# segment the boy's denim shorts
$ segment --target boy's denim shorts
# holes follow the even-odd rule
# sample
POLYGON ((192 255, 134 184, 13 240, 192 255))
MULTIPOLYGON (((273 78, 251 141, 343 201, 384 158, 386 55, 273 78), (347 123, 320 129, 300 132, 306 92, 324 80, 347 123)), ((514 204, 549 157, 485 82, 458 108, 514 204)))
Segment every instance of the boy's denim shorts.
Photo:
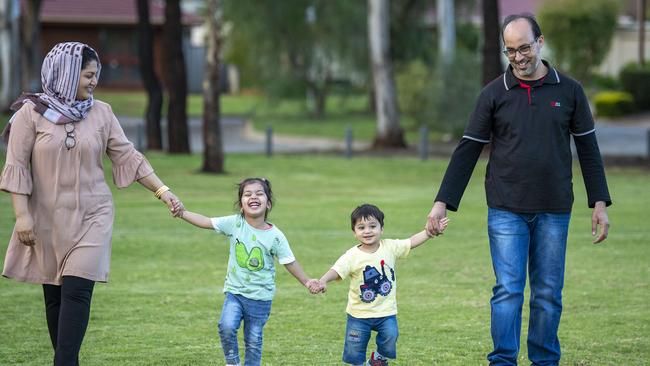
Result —
POLYGON ((342 360, 346 363, 353 364, 363 364, 366 360, 367 346, 371 335, 371 331, 377 331, 376 339, 377 351, 383 356, 387 358, 396 358, 396 344, 398 336, 398 327, 396 315, 377 318, 356 318, 348 314, 347 320, 344 349, 342 360))

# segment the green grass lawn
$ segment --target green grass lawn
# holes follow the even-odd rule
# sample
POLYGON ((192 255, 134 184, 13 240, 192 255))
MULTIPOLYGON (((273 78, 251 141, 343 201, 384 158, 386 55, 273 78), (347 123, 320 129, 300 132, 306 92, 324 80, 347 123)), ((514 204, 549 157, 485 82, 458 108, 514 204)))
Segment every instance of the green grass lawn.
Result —
POLYGON ((3 130, 6 124, 9 120, 11 116, 11 114, 7 113, 0 113, 0 132, 3 130))
MULTIPOLYGON (((81 353, 81 365, 223 365, 217 329, 228 252, 226 238, 171 218, 154 195, 138 185, 114 192, 116 209, 110 283, 96 285, 89 327, 81 353)), ((236 195, 234 184, 245 176, 264 176, 272 181, 277 201, 269 218, 285 233, 298 260, 311 276, 320 276, 354 242, 349 226, 349 214, 357 204, 368 202, 376 204, 386 213, 384 237, 405 238, 422 228, 447 161, 365 157, 348 160, 329 156, 274 156, 228 155, 227 162, 228 175, 214 176, 196 173, 201 162, 198 156, 171 156, 148 154, 159 176, 182 198, 187 208, 210 216, 231 215, 236 195)), ((609 239, 602 245, 591 245, 590 218, 581 177, 576 169, 575 187, 576 196, 568 246, 564 306, 560 334, 563 352, 563 365, 647 365, 650 355, 650 235, 647 225, 649 174, 641 170, 608 168, 608 179, 615 204, 609 211, 612 226, 609 239)), ((446 233, 415 250, 410 257, 399 262, 399 326, 398 359, 392 365, 485 365, 485 355, 491 350, 489 301, 493 280, 486 231, 486 208, 483 188, 484 162, 480 162, 457 213, 450 213, 452 221, 446 233)), ((277 290, 271 317, 265 329, 263 365, 340 365, 344 331, 347 283, 331 283, 326 295, 310 296, 284 268, 277 268, 277 290)), ((41 287, 1 278, 0 365, 43 365, 51 363, 52 352, 45 321, 41 287)), ((4 254, 14 220, 9 194, 0 194, 0 251, 4 254)), ((526 364, 525 337, 528 311, 525 305, 520 362, 526 364)))

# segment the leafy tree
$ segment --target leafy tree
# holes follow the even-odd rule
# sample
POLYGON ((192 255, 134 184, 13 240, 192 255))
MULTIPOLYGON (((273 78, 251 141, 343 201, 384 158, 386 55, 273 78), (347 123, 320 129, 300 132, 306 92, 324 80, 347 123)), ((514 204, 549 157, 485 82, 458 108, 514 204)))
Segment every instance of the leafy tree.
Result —
POLYGON ((218 0, 206 0, 207 5, 206 18, 208 29, 206 36, 206 46, 205 81, 203 84, 203 99, 204 103, 203 114, 203 129, 204 151, 202 171, 214 173, 224 173, 224 155, 220 119, 220 77, 219 73, 220 65, 221 33, 219 16, 220 12, 218 0))
POLYGON ((9 111, 10 105, 20 93, 20 75, 19 68, 20 56, 18 52, 10 52, 19 48, 20 43, 19 24, 19 11, 20 3, 16 0, 0 0, 0 112, 9 111))
POLYGON ((483 57, 482 64, 482 82, 484 86, 503 73, 503 68, 501 63, 500 40, 499 6, 497 0, 482 0, 482 6, 483 26, 482 30, 483 34, 483 42, 482 53, 483 57))
POLYGON ((566 70, 579 80, 587 83, 592 69, 601 63, 608 52, 617 22, 619 7, 618 1, 614 0, 550 0, 541 4, 539 15, 540 25, 545 35, 545 40, 552 49, 558 65, 566 70))
POLYGON ((431 6, 435 5, 435 1, 427 0, 392 0, 390 3, 390 51, 391 59, 397 64, 406 64, 414 60, 420 60, 425 63, 430 65, 434 63, 436 52, 437 44, 434 30, 430 29, 423 16, 431 6))
POLYGON ((251 0, 224 0, 224 20, 230 27, 227 50, 227 59, 243 68, 244 80, 255 80, 255 84, 272 96, 292 96, 311 95, 314 102, 313 115, 322 116, 325 110, 326 99, 332 85, 340 81, 349 81, 352 77, 365 81, 363 71, 367 70, 367 48, 365 22, 365 6, 362 2, 350 1, 302 0, 288 0, 273 2, 262 2, 251 0))
POLYGON ((22 77, 22 89, 26 91, 31 91, 33 92, 40 91, 40 74, 42 61, 41 48, 41 27, 39 17, 42 0, 28 0, 23 3, 24 7, 21 13, 21 53, 22 61, 21 65, 22 77))
POLYGON ((147 149, 152 150, 162 150, 162 138, 160 122, 163 98, 161 85, 155 73, 153 57, 153 29, 150 22, 149 9, 149 0, 137 0, 138 18, 138 46, 140 72, 144 86, 148 96, 147 105, 145 115, 145 120, 147 139, 147 149))
POLYGON ((167 91, 169 96, 168 113, 167 112, 168 126, 169 152, 174 153, 190 153, 186 108, 187 104, 187 81, 186 70, 182 47, 182 30, 181 19, 180 0, 166 0, 165 11, 165 22, 163 26, 163 39, 166 74, 168 76, 167 83, 167 91))
POLYGON ((368 0, 368 36, 370 45, 371 61, 375 90, 377 122, 377 135, 373 144, 378 147, 406 147, 403 135, 403 131, 399 123, 399 119, 396 90, 392 63, 389 50, 390 17, 389 8, 389 0, 368 0))
POLYGON ((638 45, 638 56, 640 65, 645 65, 645 24, 646 16, 647 0, 638 0, 637 9, 638 36, 639 40, 638 45))

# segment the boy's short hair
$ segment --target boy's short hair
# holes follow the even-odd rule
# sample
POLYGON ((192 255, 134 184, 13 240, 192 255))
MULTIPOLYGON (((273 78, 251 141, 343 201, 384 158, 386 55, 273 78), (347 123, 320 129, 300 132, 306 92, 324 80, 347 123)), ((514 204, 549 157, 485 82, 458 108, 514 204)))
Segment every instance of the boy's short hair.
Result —
POLYGON ((354 210, 351 214, 351 228, 354 232, 355 225, 359 220, 364 219, 374 218, 380 223, 380 227, 383 228, 384 224, 384 213, 376 206, 369 204, 363 204, 354 209, 354 210))

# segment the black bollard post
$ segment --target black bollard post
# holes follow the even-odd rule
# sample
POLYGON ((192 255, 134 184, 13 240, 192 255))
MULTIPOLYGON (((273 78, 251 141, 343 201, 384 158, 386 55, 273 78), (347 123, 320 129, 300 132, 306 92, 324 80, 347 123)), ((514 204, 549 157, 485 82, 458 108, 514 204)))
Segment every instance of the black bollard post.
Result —
POLYGON ((420 127, 420 149, 419 147, 420 155, 420 159, 425 162, 428 158, 428 128, 425 124, 420 127))
POLYGON ((647 132, 647 140, 646 138, 647 146, 647 158, 649 158, 650 160, 650 129, 648 129, 647 132))
POLYGON ((272 128, 269 124, 266 129, 266 153, 267 157, 271 157, 273 155, 272 140, 272 128))
POLYGON ((353 133, 352 129, 350 125, 348 125, 347 127, 346 125, 345 136, 345 157, 349 159, 352 158, 353 152, 353 133))
POLYGON ((136 126, 136 148, 137 150, 142 152, 145 148, 144 143, 144 133, 145 135, 144 127, 145 129, 144 124, 140 123, 139 122, 136 126))

